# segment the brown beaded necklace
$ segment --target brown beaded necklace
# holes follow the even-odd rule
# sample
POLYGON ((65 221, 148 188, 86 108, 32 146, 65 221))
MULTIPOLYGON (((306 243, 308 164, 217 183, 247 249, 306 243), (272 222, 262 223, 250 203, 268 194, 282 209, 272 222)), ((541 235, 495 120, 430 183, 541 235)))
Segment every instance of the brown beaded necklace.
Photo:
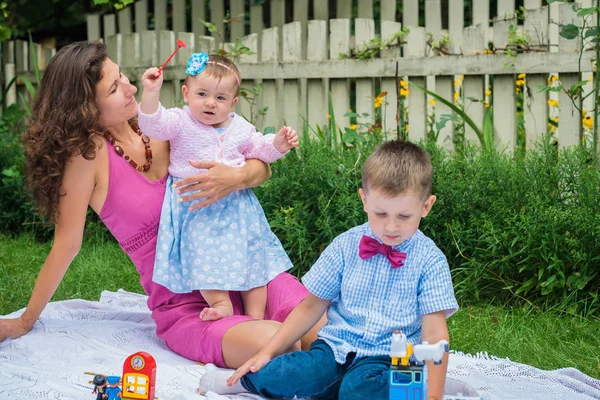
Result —
POLYGON ((145 148, 146 162, 143 166, 139 165, 126 154, 121 146, 115 144, 115 140, 110 133, 106 132, 103 135, 107 141, 113 145, 115 151, 118 155, 122 157, 135 169, 139 172, 146 172, 150 169, 152 162, 152 151, 150 147, 150 139, 144 134, 143 134, 138 125, 133 124, 135 125, 131 125, 132 129, 140 136, 144 144, 145 148))

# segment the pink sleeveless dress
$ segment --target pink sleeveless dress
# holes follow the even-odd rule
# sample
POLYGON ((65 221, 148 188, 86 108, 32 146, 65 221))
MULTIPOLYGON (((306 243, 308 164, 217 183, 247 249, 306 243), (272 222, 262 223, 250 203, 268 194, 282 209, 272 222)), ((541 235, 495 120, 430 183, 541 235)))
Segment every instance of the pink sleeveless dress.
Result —
MULTIPOLYGON (((157 327, 157 335, 164 340, 169 348, 188 359, 225 367, 221 346, 224 333, 233 325, 252 319, 243 315, 243 308, 239 292, 229 292, 236 315, 216 321, 202 321, 199 317, 199 312, 208 305, 198 290, 189 293, 177 294, 152 281, 157 235, 167 176, 152 182, 136 171, 121 157, 112 150, 112 146, 108 142, 109 186, 106 201, 100 213, 101 219, 119 243, 121 247, 129 256, 139 273, 141 285, 148 296, 147 303, 157 327)), ((297 304, 305 298, 308 292, 296 278, 287 273, 281 273, 267 285, 268 297, 265 318, 282 322, 297 304)))

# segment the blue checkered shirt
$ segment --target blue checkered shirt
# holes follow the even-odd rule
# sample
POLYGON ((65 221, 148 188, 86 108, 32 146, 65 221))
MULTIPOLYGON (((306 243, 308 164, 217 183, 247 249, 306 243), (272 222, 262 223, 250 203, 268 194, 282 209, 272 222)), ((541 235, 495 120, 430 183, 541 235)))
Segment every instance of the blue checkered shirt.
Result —
POLYGON ((355 352, 357 357, 386 355, 390 353, 392 330, 400 328, 405 333, 410 343, 421 343, 422 315, 445 310, 447 318, 459 308, 455 298, 448 264, 445 256, 432 240, 427 237, 419 230, 409 239, 393 248, 408 254, 403 266, 392 270, 390 262, 384 255, 378 254, 366 260, 360 258, 358 252, 360 239, 364 235, 376 238, 367 223, 351 229, 337 237, 324 251, 302 281, 310 292, 320 298, 332 301, 327 313, 328 322, 317 334, 332 348, 337 363, 344 364, 348 353, 355 352))

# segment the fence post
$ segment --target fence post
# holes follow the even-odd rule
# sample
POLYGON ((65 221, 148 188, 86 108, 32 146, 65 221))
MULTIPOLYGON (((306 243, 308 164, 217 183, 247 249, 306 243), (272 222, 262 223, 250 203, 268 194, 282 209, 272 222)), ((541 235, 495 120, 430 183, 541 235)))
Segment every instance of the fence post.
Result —
POLYGON ((187 25, 186 4, 186 0, 173 0, 172 7, 172 30, 176 32, 187 32, 187 25))
MULTIPOLYGON (((381 92, 387 92, 387 95, 384 100, 384 104, 381 105, 381 110, 383 129, 384 133, 396 128, 396 104, 397 100, 396 95, 396 82, 395 78, 385 77, 381 79, 381 92)), ((381 36, 382 40, 387 40, 396 33, 401 30, 401 24, 398 22, 382 20, 381 23, 381 36)), ((382 51, 382 58, 395 59, 399 59, 401 54, 400 47, 398 46, 382 51)))
MULTIPOLYGON (((269 127, 275 127, 279 124, 278 117, 281 114, 280 109, 281 105, 278 96, 278 84, 277 80, 269 79, 271 80, 263 80, 263 102, 268 102, 269 109, 264 119, 264 123, 262 124, 262 128, 269 127)), ((280 58, 279 47, 280 49, 279 38, 279 32, 280 28, 276 27, 263 30, 262 40, 261 62, 274 63, 278 62, 280 58)))
POLYGON ((135 15, 135 32, 142 32, 148 30, 148 0, 137 0, 134 7, 135 15))
MULTIPOLYGON (((357 120, 357 124, 362 122, 371 125, 375 122, 374 115, 373 99, 375 98, 373 79, 371 78, 358 78, 356 81, 356 112, 362 117, 357 120), (362 114, 369 114, 363 118, 362 114)), ((355 48, 359 50, 361 46, 366 46, 375 36, 375 28, 373 19, 355 18, 355 48)))
MULTIPOLYGON (((348 126, 349 120, 347 117, 343 117, 348 111, 350 107, 350 92, 348 79, 344 78, 340 79, 331 79, 331 100, 333 104, 333 112, 335 116, 335 120, 338 126, 348 126)), ((347 53, 350 49, 350 19, 332 19, 330 22, 330 59, 333 60, 339 59, 339 53, 347 53)))
MULTIPOLYGON (((283 117, 288 125, 300 132, 302 126, 301 117, 306 118, 306 89, 301 86, 306 84, 306 79, 289 79, 283 81, 283 89, 282 93, 278 95, 281 100, 283 107, 281 116, 283 117)), ((283 25, 283 46, 282 61, 285 63, 290 63, 302 61, 302 52, 305 42, 302 36, 302 23, 298 21, 283 25)), ((275 126, 277 129, 285 123, 280 119, 275 126)))
POLYGON ((119 33, 123 34, 132 32, 132 24, 131 7, 126 7, 118 12, 118 21, 119 33))
MULTIPOLYGON (((15 65, 14 63, 8 63, 4 65, 6 85, 16 76, 15 65)), ((7 107, 11 105, 16 103, 16 93, 17 95, 16 81, 8 90, 6 96, 6 105, 7 107)))
MULTIPOLYGON (((326 117, 328 106, 329 79, 324 77, 320 79, 309 79, 307 83, 308 99, 308 125, 312 128, 316 128, 317 125, 321 127, 325 126, 328 122, 326 117)), ((323 61, 327 59, 327 22, 320 20, 308 21, 308 33, 307 48, 311 50, 307 52, 307 61, 323 61)))
POLYGON ((101 35, 100 14, 96 13, 86 14, 87 37, 87 41, 95 41, 99 40, 102 36, 101 35))

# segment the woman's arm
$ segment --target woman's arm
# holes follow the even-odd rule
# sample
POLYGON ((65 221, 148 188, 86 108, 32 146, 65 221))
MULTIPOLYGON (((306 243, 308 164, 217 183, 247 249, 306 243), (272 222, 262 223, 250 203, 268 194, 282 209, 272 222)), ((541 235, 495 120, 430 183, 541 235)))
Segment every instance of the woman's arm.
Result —
POLYGON ((65 274, 72 261, 79 251, 81 246, 87 209, 95 184, 95 160, 89 161, 78 155, 70 160, 65 170, 61 191, 65 195, 60 198, 58 209, 60 213, 56 220, 54 238, 52 248, 38 276, 30 299, 26 309, 22 316, 14 319, 0 319, 0 341, 9 338, 18 338, 31 330, 43 310, 52 297, 65 274))
POLYGON ((200 174, 182 179, 177 182, 178 193, 182 194, 200 190, 203 192, 182 196, 182 201, 187 202, 203 198, 207 199, 191 207, 191 209, 197 209, 205 207, 225 197, 234 191, 257 186, 266 181, 271 175, 270 166, 258 160, 249 159, 244 166, 240 168, 230 167, 220 163, 214 162, 204 162, 190 161, 191 166, 201 169, 209 170, 200 174))

